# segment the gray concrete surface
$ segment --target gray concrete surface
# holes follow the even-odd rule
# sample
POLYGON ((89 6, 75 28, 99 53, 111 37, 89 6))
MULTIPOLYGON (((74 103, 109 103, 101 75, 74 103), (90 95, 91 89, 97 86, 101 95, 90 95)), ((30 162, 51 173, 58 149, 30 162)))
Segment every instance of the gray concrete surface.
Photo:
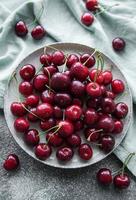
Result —
POLYGON ((2 160, 10 153, 15 153, 19 156, 21 164, 21 168, 14 172, 7 172, 3 169, 1 160, 0 175, 0 200, 136 200, 136 178, 129 173, 131 177, 131 183, 130 187, 126 190, 119 191, 112 186, 108 188, 102 187, 98 184, 95 178, 96 172, 100 167, 108 167, 115 171, 121 167, 121 163, 113 154, 101 162, 89 167, 83 169, 71 170, 67 170, 57 169, 43 165, 27 155, 15 142, 8 130, 3 114, 0 111, 0 156, 2 160))

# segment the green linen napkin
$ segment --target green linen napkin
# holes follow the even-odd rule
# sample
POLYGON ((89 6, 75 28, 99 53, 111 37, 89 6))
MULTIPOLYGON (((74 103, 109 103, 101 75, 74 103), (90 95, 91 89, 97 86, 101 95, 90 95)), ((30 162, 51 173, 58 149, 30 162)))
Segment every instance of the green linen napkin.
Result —
MULTIPOLYGON (((119 67, 127 79, 127 80, 132 91, 134 105, 136 101, 136 89, 135 85, 136 75, 136 57, 135 59, 136 51, 136 19, 135 15, 136 11, 136 5, 135 0, 111 0, 107 2, 107 0, 99 0, 101 6, 109 8, 109 9, 100 15, 96 16, 93 25, 89 27, 84 26, 80 21, 81 16, 86 10, 84 1, 80 0, 40 0, 26 1, 23 5, 21 0, 8 0, 0 3, 0 44, 0 108, 3 108, 3 97, 6 84, 11 72, 15 69, 17 65, 24 57, 40 47, 55 41, 68 42, 75 42, 89 45, 100 50, 110 57, 119 67), (43 3, 44 7, 44 12, 38 22, 47 30, 48 35, 39 41, 34 41, 30 35, 23 39, 16 36, 14 32, 14 24, 20 19, 24 20, 28 24, 34 20, 35 16, 38 17, 43 3), (126 42, 126 47, 124 51, 120 53, 117 53, 112 49, 111 44, 112 39, 118 36, 124 38, 126 42), (13 13, 9 10, 14 8, 13 13), (20 6, 15 9, 15 5, 20 6)), ((130 152, 136 152, 135 118, 135 105, 134 108, 134 112, 133 121, 125 139, 124 140, 114 153, 123 161, 130 152)), ((134 156, 128 166, 131 172, 136 176, 136 157, 134 156)), ((32 26, 28 27, 31 31, 32 26)))

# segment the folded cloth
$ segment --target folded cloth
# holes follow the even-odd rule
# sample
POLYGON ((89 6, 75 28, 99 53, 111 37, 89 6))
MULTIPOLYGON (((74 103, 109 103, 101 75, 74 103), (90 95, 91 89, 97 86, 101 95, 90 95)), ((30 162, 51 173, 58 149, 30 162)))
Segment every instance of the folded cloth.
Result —
MULTIPOLYGON (((114 0, 106 1, 108 0, 99 0, 100 6, 109 8, 99 15, 96 15, 94 23, 89 28, 83 25, 80 20, 81 16, 86 10, 84 1, 80 0, 39 0, 27 1, 12 12, 10 10, 14 6, 19 4, 20 0, 9 0, 0 3, 1 12, 0 15, 0 64, 0 108, 3 108, 3 97, 6 84, 11 72, 15 69, 17 65, 24 57, 40 47, 56 41, 65 42, 75 42, 85 44, 100 50, 113 60, 119 67, 125 76, 128 82, 132 92, 134 105, 136 101, 136 89, 135 85, 136 75, 136 57, 135 59, 136 51, 136 19, 135 15, 136 11, 136 5, 135 0, 114 0), (23 39, 16 36, 14 32, 14 26, 17 21, 21 19, 25 21, 28 24, 32 22, 36 16, 38 18, 43 3, 44 7, 44 11, 38 22, 47 30, 48 35, 41 40, 37 41, 33 40, 30 33, 23 39), (117 53, 111 48, 112 39, 119 36, 122 37, 126 42, 126 47, 124 51, 117 53), (6 8, 9 7, 9 10, 6 8)), ((134 122, 136 117, 136 107, 134 106, 133 122, 124 140, 118 148, 114 152, 122 162, 130 152, 136 152, 136 141, 135 126, 134 122)), ((136 174, 136 157, 134 156, 130 162, 128 167, 135 176, 136 174)), ((29 29, 30 31, 34 25, 29 25, 29 29)))

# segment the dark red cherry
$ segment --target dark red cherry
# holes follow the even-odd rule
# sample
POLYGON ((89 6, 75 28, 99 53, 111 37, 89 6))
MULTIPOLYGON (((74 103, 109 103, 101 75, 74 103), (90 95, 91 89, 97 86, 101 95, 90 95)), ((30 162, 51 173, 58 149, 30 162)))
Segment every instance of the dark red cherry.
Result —
POLYGON ((30 145, 33 146, 37 145, 38 144, 40 139, 39 136, 39 132, 35 129, 30 129, 25 133, 24 138, 25 136, 25 142, 30 145))
POLYGON ((14 129, 15 127, 16 131, 21 132, 26 132, 29 128, 30 124, 29 124, 28 120, 22 117, 18 118, 14 121, 14 129))
POLYGON ((86 89, 87 94, 91 97, 96 98, 100 96, 101 96, 102 92, 99 84, 95 82, 89 82, 91 83, 87 84, 86 89))
POLYGON ((101 149, 105 152, 107 153, 111 151, 112 150, 113 150, 115 144, 115 140, 113 136, 106 134, 108 135, 102 135, 99 141, 100 146, 98 147, 101 149))
POLYGON ((75 131, 79 131, 84 128, 84 124, 83 120, 78 120, 73 123, 74 129, 75 131))
POLYGON ((42 54, 40 57, 40 63, 46 66, 47 66, 51 65, 52 61, 52 55, 50 54, 42 54))
POLYGON ((93 69, 89 72, 89 74, 90 80, 93 81, 97 82, 99 84, 103 84, 104 79, 103 74, 101 70, 93 69))
POLYGON ((117 117, 115 118, 123 119, 121 118, 125 118, 128 113, 128 107, 125 103, 121 102, 120 102, 116 104, 114 115, 117 117))
POLYGON ((115 105, 114 101, 110 98, 103 98, 101 102, 101 106, 103 113, 110 113, 110 114, 114 112, 115 110, 115 105))
POLYGON ((84 25, 89 26, 94 22, 94 16, 91 14, 87 12, 85 13, 81 16, 81 21, 84 25))
POLYGON ((48 77, 43 74, 39 74, 35 76, 33 80, 33 84, 34 88, 38 91, 42 91, 46 89, 46 84, 47 86, 49 81, 48 77))
POLYGON ((52 55, 52 60, 53 64, 59 66, 64 64, 65 60, 65 56, 63 52, 61 51, 55 51, 52 55))
POLYGON ((97 173, 97 178, 98 182, 102 184, 103 185, 110 185, 112 182, 112 175, 110 170, 106 168, 104 168, 100 169, 97 173))
POLYGON ((71 82, 71 85, 70 90, 71 94, 75 97, 82 97, 84 95, 85 91, 85 85, 81 82, 77 80, 75 80, 71 82))
POLYGON ((109 133, 113 131, 114 127, 114 122, 112 118, 112 117, 104 115, 103 115, 99 118, 98 125, 98 129, 103 129, 104 132, 109 132, 109 133))
POLYGON ((83 65, 82 63, 78 62, 75 63, 75 65, 74 63, 70 69, 70 74, 71 78, 75 78, 82 82, 83 81, 85 81, 88 76, 89 72, 88 68, 83 65))
POLYGON ((31 36, 36 40, 39 40, 43 38, 45 34, 46 33, 44 28, 40 25, 37 25, 37 26, 33 28, 31 32, 31 36))
POLYGON ((14 170, 18 168, 19 164, 20 164, 18 156, 14 154, 9 154, 3 164, 4 169, 8 171, 14 170))
POLYGON ((95 108, 95 109, 99 108, 100 104, 100 99, 98 98, 89 98, 86 102, 87 107, 90 108, 95 108))
POLYGON ((18 21, 15 26, 15 31, 17 36, 22 37, 26 36, 28 32, 27 26, 26 25, 24 21, 18 21))
POLYGON ((26 98, 26 102, 25 100, 27 106, 34 107, 36 107, 38 105, 39 101, 39 96, 37 95, 32 94, 30 95, 26 98))
POLYGON ((58 127, 60 127, 60 130, 59 128, 58 132, 60 136, 65 138, 71 136, 73 134, 74 130, 73 124, 70 122, 66 120, 64 120, 59 122, 58 123, 58 127))
POLYGON ((104 96, 108 98, 115 99, 116 95, 112 92, 113 91, 107 90, 104 95, 104 96))
POLYGON ((61 119, 63 116, 63 112, 61 108, 57 106, 54 106, 54 113, 53 114, 56 119, 61 119))
POLYGON ((32 108, 31 107, 30 112, 27 113, 27 118, 30 122, 34 122, 38 121, 37 112, 36 113, 36 108, 32 108))
POLYGON ((65 111, 65 114, 66 118, 70 120, 70 121, 74 121, 79 120, 82 115, 82 111, 81 107, 80 107, 76 105, 72 105, 72 106, 67 107, 65 111))
POLYGON ((68 68, 72 68, 70 67, 75 63, 79 61, 79 60, 78 56, 74 54, 70 54, 67 59, 66 65, 68 68))
POLYGON ((39 159, 44 160, 46 159, 51 155, 52 151, 51 147, 47 144, 43 143, 39 143, 35 148, 35 154, 39 159))
POLYGON ((53 65, 49 65, 49 66, 43 68, 43 71, 45 75, 49 78, 53 76, 52 75, 58 72, 58 68, 57 67, 53 65))
POLYGON ((54 118, 50 118, 44 121, 40 121, 40 128, 44 131, 45 131, 55 126, 56 124, 56 120, 54 118))
POLYGON ((30 81, 34 76, 35 75, 35 71, 36 71, 34 66, 30 64, 28 64, 23 66, 22 66, 19 72, 22 79, 27 80, 25 81, 30 81))
POLYGON ((112 80, 113 76, 112 77, 112 72, 108 70, 104 70, 106 71, 102 72, 103 80, 103 84, 106 85, 110 84, 112 80))
POLYGON ((89 144, 85 143, 83 144, 82 144, 79 146, 78 153, 81 159, 86 160, 87 160, 91 159, 93 155, 93 151, 89 144))
POLYGON ((112 133, 116 135, 116 134, 120 134, 123 130, 123 126, 124 126, 122 121, 120 120, 114 120, 114 128, 112 132, 112 133))
POLYGON ((17 102, 13 102, 10 107, 10 109, 13 115, 20 117, 25 115, 27 112, 25 108, 24 109, 24 105, 26 108, 26 104, 23 102, 24 103, 17 102))
POLYGON ((58 149, 56 153, 56 156, 58 160, 63 161, 68 161, 72 159, 74 153, 72 149, 73 148, 67 147, 62 147, 58 149))
POLYGON ((78 98, 73 98, 72 103, 73 105, 77 105, 81 107, 83 106, 83 100, 78 98))
POLYGON ((100 85, 102 96, 104 96, 107 90, 107 89, 104 85, 100 85))
POLYGON ((81 142, 81 139, 79 135, 77 134, 72 134, 71 136, 66 139, 66 143, 69 144, 67 145, 73 148, 75 148, 79 146, 80 146, 81 142))
POLYGON ((114 50, 119 51, 123 50, 124 49, 126 44, 124 40, 121 38, 115 38, 114 40, 113 38, 112 45, 114 49, 114 50))
POLYGON ((42 92, 41 97, 42 102, 47 103, 53 104, 54 102, 54 93, 48 90, 46 90, 42 92))
POLYGON ((50 81, 51 85, 51 88, 55 90, 56 91, 62 91, 67 90, 70 86, 71 81, 69 77, 68 75, 67 77, 67 75, 63 73, 58 72, 54 74, 53 75, 51 78, 51 83, 50 81))
POLYGON ((27 96, 31 95, 33 91, 33 87, 31 83, 27 81, 22 81, 19 85, 19 91, 22 95, 27 96))
POLYGON ((94 128, 86 128, 85 131, 85 136, 87 140, 87 141, 92 142, 97 142, 99 140, 101 133, 100 131, 94 128))
POLYGON ((90 11, 96 11, 94 10, 98 9, 98 1, 96 0, 87 0, 86 3, 86 8, 90 11))
POLYGON ((58 147, 62 145, 63 144, 63 140, 56 132, 55 134, 52 132, 48 132, 50 133, 46 134, 46 140, 48 143, 50 145, 54 147, 58 147))
POLYGON ((55 104, 62 108, 66 108, 67 107, 71 104, 72 100, 70 95, 66 93, 57 93, 56 95, 55 93, 54 100, 55 104))
POLYGON ((53 115, 53 107, 48 103, 41 103, 43 104, 38 105, 36 109, 36 112, 39 117, 43 118, 43 119, 52 117, 53 115))
POLYGON ((90 54, 84 53, 86 54, 81 55, 80 60, 80 62, 86 66, 86 67, 90 68, 94 66, 95 64, 95 60, 94 56, 93 56, 90 54))
POLYGON ((115 176, 113 182, 114 182, 114 186, 120 189, 127 189, 125 188, 129 187, 130 183, 130 179, 128 175, 125 173, 126 174, 121 175, 123 174, 119 174, 115 176))
POLYGON ((125 87, 123 82, 121 80, 117 79, 113 80, 111 84, 112 90, 115 94, 119 94, 123 92, 124 92, 125 87))
POLYGON ((96 109, 90 108, 86 110, 84 118, 84 123, 88 125, 91 125, 97 122, 98 118, 98 115, 96 111, 94 110, 96 109))

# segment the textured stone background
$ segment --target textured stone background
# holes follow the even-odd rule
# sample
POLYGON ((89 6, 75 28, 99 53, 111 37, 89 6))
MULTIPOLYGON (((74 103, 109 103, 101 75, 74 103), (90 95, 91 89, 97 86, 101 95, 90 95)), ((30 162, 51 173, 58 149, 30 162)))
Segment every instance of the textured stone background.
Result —
POLYGON ((27 155, 15 142, 8 130, 3 114, 0 111, 0 156, 3 160, 9 153, 15 153, 19 156, 21 164, 21 168, 14 172, 6 172, 2 167, 2 163, 1 161, 0 176, 0 200, 116 200, 136 200, 136 179, 131 174, 131 183, 130 187, 126 190, 119 191, 112 186, 105 188, 98 185, 95 178, 96 171, 101 167, 109 167, 115 171, 120 168, 121 164, 119 160, 113 155, 110 156, 106 159, 99 163, 87 168, 74 170, 67 170, 57 169, 43 165, 27 155))

